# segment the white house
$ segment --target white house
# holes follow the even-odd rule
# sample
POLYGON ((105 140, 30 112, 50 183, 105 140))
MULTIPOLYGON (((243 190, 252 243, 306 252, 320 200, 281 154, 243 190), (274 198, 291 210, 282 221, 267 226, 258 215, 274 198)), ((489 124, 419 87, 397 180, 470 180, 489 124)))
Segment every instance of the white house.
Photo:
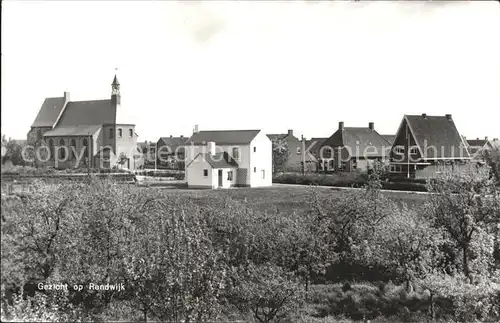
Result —
POLYGON ((185 176, 188 187, 199 188, 228 188, 233 186, 264 187, 272 185, 272 142, 261 130, 237 130, 203 131, 196 131, 186 143, 185 150, 185 176))

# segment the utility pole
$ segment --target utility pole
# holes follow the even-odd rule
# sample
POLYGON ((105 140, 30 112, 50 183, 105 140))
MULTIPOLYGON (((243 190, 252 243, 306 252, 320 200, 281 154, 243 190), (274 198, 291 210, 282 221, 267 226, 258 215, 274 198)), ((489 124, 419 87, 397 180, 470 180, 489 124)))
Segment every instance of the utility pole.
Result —
POLYGON ((406 123, 406 127, 407 145, 407 179, 411 178, 410 177, 410 138, 409 134, 408 123, 406 123))
POLYGON ((85 148, 87 152, 87 159, 88 177, 90 181, 90 169, 91 157, 90 147, 91 139, 91 135, 92 134, 88 133, 88 138, 87 147, 85 147, 85 148))
POLYGON ((303 135, 301 136, 301 140, 302 150, 301 148, 302 156, 302 174, 305 175, 305 169, 306 165, 305 164, 306 160, 305 155, 305 148, 306 150, 305 139, 303 135))
POLYGON ((155 171, 157 171, 157 166, 158 152, 157 154, 158 148, 157 150, 158 146, 158 142, 156 142, 155 145, 155 171))

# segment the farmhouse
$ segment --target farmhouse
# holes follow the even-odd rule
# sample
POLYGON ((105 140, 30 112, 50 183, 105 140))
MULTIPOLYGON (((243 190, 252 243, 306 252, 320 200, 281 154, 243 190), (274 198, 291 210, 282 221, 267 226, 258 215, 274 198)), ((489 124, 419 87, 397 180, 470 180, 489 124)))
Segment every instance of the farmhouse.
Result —
POLYGON ((196 129, 194 134, 190 137, 185 146, 185 161, 186 165, 185 176, 188 187, 211 188, 227 188, 235 186, 264 187, 272 185, 272 144, 268 137, 260 130, 236 130, 202 131, 196 129))
POLYGON ((370 122, 368 127, 344 127, 344 122, 339 122, 338 130, 322 143, 319 154, 320 161, 323 165, 323 169, 330 171, 339 171, 350 172, 358 170, 364 170, 376 160, 385 162, 388 158, 388 152, 391 146, 389 142, 374 129, 374 123, 370 122))
POLYGON ((399 127, 390 155, 390 171, 392 176, 421 179, 432 178, 440 173, 450 171, 459 171, 469 167, 470 156, 466 145, 461 135, 460 135, 450 114, 443 116, 430 116, 423 114, 421 115, 405 115, 399 127))
POLYGON ((37 146, 44 146, 48 149, 47 159, 41 162, 46 165, 54 166, 58 168, 70 168, 82 166, 89 166, 95 168, 104 168, 117 167, 134 169, 141 163, 140 152, 137 145, 137 135, 135 131, 135 125, 127 114, 121 103, 120 85, 115 74, 111 87, 111 98, 103 100, 77 101, 70 101, 70 92, 64 92, 63 97, 53 97, 45 99, 27 135, 27 140, 30 145, 37 146))

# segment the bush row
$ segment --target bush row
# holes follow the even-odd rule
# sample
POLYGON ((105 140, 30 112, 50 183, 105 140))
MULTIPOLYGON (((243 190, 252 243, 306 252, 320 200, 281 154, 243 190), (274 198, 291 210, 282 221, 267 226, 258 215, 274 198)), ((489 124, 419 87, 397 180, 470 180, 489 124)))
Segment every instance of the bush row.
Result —
MULTIPOLYGON (((321 174, 312 174, 288 173, 278 174, 273 177, 273 183, 309 185, 329 186, 340 187, 350 187, 359 188, 363 187, 368 183, 366 174, 353 172, 353 173, 321 174)), ((397 182, 385 181, 381 183, 383 189, 393 190, 414 191, 418 191, 423 192, 427 191, 425 180, 409 181, 406 180, 397 182)))

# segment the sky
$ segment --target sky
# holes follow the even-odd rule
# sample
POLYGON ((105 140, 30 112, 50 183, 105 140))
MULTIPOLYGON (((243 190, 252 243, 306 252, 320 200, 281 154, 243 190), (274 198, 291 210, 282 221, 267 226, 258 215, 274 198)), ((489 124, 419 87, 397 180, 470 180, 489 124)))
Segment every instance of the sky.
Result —
POLYGON ((7 0, 2 2, 2 61, 1 132, 9 137, 24 139, 45 98, 62 96, 64 91, 70 91, 72 100, 109 99, 116 68, 121 87, 122 103, 133 117, 140 140, 156 140, 162 136, 190 136, 195 123, 202 130, 237 129, 261 129, 268 133, 285 133, 292 128, 297 137, 327 137, 337 130, 339 120, 347 127, 366 127, 372 121, 380 134, 392 134, 396 132, 404 114, 452 115, 460 133, 469 138, 500 138, 500 3, 485 1, 400 1, 297 1, 291 2, 269 1, 208 1, 204 2, 148 1, 47 1, 7 0))

